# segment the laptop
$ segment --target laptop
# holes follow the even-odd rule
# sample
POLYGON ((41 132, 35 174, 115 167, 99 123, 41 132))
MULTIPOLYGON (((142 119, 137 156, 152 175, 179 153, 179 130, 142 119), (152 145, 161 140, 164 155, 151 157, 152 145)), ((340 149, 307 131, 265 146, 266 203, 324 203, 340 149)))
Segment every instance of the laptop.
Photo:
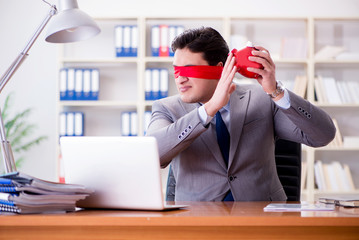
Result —
POLYGON ((83 200, 78 201, 76 205, 83 208, 133 209, 138 210, 160 210, 177 209, 187 207, 184 205, 166 205, 163 198, 158 148, 155 137, 89 137, 61 137, 60 142, 64 168, 65 179, 66 183, 70 183, 81 184, 95 191, 90 196, 83 200))

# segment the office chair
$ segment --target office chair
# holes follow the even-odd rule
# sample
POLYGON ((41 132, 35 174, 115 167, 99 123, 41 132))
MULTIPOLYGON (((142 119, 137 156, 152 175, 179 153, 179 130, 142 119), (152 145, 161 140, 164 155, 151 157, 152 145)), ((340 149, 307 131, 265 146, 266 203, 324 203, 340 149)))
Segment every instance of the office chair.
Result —
POLYGON ((276 165, 278 176, 283 186, 285 192, 287 196, 287 201, 300 201, 301 189, 301 143, 292 142, 287 140, 280 139, 276 141, 275 150, 275 155, 276 165))
MULTIPOLYGON (((278 176, 283 186, 285 192, 287 196, 287 201, 300 201, 301 189, 301 143, 292 142, 287 140, 280 139, 276 141, 275 150, 275 157, 278 176)), ((166 201, 175 201, 175 191, 176 181, 173 174, 172 170, 170 165, 168 176, 166 192, 166 201)))

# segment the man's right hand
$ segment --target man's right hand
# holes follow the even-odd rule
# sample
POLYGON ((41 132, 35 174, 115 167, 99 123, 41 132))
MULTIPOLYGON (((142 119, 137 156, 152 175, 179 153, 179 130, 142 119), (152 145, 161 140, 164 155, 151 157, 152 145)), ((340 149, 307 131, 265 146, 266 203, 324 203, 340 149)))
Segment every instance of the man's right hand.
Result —
POLYGON ((219 80, 216 88, 214 93, 212 97, 208 102, 204 104, 205 109, 208 115, 213 117, 221 108, 227 104, 230 98, 230 96, 234 91, 236 89, 236 85, 232 82, 235 74, 237 71, 237 69, 235 65, 235 58, 232 53, 230 53, 226 60, 220 80, 219 80))

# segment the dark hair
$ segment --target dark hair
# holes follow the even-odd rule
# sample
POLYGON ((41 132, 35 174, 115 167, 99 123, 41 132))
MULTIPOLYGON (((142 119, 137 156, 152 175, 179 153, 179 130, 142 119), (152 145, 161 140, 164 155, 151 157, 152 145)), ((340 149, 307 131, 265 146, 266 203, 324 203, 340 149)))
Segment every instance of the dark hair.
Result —
POLYGON ((212 28, 208 27, 200 27, 202 28, 190 29, 186 30, 181 34, 176 37, 173 41, 171 47, 174 53, 178 49, 188 48, 191 52, 196 53, 203 53, 203 58, 207 61, 209 65, 214 66, 220 62, 224 65, 228 56, 229 50, 228 45, 219 32, 212 28))

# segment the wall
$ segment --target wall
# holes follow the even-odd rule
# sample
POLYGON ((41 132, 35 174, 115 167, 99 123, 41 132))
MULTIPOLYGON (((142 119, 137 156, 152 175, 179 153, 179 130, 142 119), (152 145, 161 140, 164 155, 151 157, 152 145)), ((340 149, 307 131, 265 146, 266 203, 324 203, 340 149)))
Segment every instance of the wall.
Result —
POLYGON ((126 1, 106 0, 79 0, 80 7, 85 10, 90 14, 94 16, 158 16, 162 15, 169 16, 221 16, 225 15, 232 16, 321 16, 359 16, 359 1, 355 0, 289 0, 224 0, 220 1, 216 0, 137 0, 126 1), (108 7, 99 7, 99 2, 104 6, 108 7))
MULTIPOLYGON (((226 0, 222 1, 206 0, 184 0, 180 1, 166 0, 133 0, 129 1, 107 0, 78 0, 80 8, 93 16, 99 17, 104 16, 219 16, 227 15, 232 16, 296 16, 300 17, 311 16, 340 17, 359 17, 359 0, 294 0, 290 1, 282 0, 271 1, 265 0, 244 1, 240 0, 226 0)), ((49 139, 25 154, 26 159, 21 171, 43 179, 56 180, 56 164, 55 147, 57 139, 55 135, 56 117, 55 80, 57 76, 57 49, 56 45, 44 42, 44 32, 30 51, 30 55, 13 77, 0 96, 0 106, 2 106, 6 95, 10 92, 15 92, 12 112, 17 112, 29 107, 34 109, 34 113, 30 116, 29 121, 39 126, 33 136, 47 135, 49 139)), ((0 0, 0 74, 2 75, 10 64, 20 52, 30 37, 47 13, 49 8, 45 3, 39 0, 0 0)), ((57 1, 48 1, 52 3, 57 1)))
MULTIPOLYGON (((30 51, 28 57, 12 78, 0 95, 0 106, 2 107, 6 95, 11 92, 15 93, 13 100, 12 114, 14 114, 27 108, 33 108, 33 112, 29 118, 29 123, 34 123, 38 126, 33 136, 47 135, 48 139, 40 145, 33 148, 25 155, 25 161, 22 168, 24 172, 36 176, 47 179, 55 179, 55 143, 56 139, 55 134, 55 105, 56 101, 55 96, 55 84, 57 69, 56 60, 57 46, 44 41, 44 34, 41 34, 39 38, 30 51)), ((0 0, 0 74, 2 75, 18 55, 48 12, 49 6, 41 1, 12 0, 12 1, 0 0)))

